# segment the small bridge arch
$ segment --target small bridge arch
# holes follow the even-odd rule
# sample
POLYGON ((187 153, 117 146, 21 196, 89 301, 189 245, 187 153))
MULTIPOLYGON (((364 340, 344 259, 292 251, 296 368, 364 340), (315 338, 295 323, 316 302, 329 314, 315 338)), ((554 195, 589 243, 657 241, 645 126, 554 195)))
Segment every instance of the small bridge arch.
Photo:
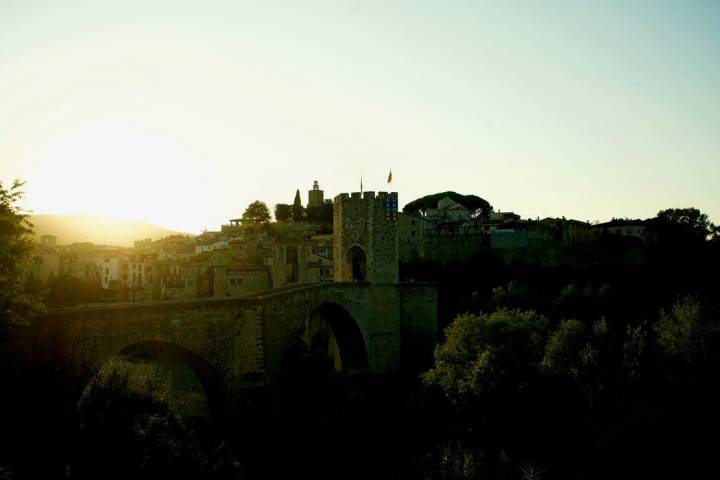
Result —
POLYGON ((325 302, 313 310, 307 318, 304 334, 304 341, 312 351, 326 354, 332 358, 334 369, 339 372, 346 372, 364 370, 369 369, 367 342, 359 325, 349 312, 340 305, 334 302, 325 302))

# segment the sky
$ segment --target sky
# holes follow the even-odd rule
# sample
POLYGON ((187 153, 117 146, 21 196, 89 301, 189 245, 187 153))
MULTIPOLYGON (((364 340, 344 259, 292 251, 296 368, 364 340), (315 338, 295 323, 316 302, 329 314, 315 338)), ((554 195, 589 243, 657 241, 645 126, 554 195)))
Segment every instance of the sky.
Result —
POLYGON ((38 214, 85 213, 139 220, 190 233, 212 230, 241 214, 250 202, 291 203, 298 188, 304 200, 315 179, 328 196, 359 190, 361 176, 365 190, 385 191, 390 168, 401 205, 421 196, 448 190, 481 196, 501 211, 513 211, 525 218, 557 216, 600 222, 615 217, 648 218, 665 208, 694 206, 720 222, 720 1, 682 1, 370 1, 0 0, 0 180, 6 185, 16 178, 26 181, 24 207, 38 214))

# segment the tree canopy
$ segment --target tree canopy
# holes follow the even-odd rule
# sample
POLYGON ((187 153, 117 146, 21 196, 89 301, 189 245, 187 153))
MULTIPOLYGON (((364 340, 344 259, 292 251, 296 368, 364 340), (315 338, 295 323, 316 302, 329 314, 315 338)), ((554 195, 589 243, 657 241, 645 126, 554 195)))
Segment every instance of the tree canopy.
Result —
POLYGON ((417 215, 426 213, 428 209, 436 208, 438 201, 446 196, 466 207, 471 211, 473 217, 479 217, 488 220, 494 208, 484 199, 474 195, 465 195, 450 191, 425 196, 415 200, 405 205, 402 212, 417 215))
POLYGON ((701 244, 718 237, 718 227, 711 222, 706 214, 695 208, 674 208, 661 210, 655 218, 648 220, 648 227, 650 235, 659 243, 671 247, 688 246, 692 244, 701 244))
POLYGON ((268 223, 271 218, 269 210, 266 204, 262 201, 256 200, 249 205, 243 214, 241 220, 243 224, 255 224, 268 223))
POLYGON ((479 394, 514 385, 510 388, 522 388, 522 384, 533 374, 533 368, 539 363, 543 356, 548 323, 545 317, 533 311, 500 309, 490 314, 467 314, 458 316, 445 332, 446 341, 435 348, 435 366, 423 376, 426 383, 440 386, 452 402, 471 403, 479 394))
POLYGON ((320 223, 325 224, 333 224, 333 199, 325 199, 322 205, 318 207, 307 207, 307 217, 308 221, 320 223))
POLYGON ((0 181, 0 334, 4 333, 7 329, 26 320, 28 316, 34 312, 38 305, 32 297, 25 291, 25 281, 27 269, 31 259, 33 246, 31 225, 17 202, 23 195, 21 188, 24 183, 16 180, 9 188, 5 188, 0 181))
POLYGON ((293 217, 292 205, 287 204, 279 203, 275 205, 274 212, 275 220, 278 222, 285 222, 293 217))

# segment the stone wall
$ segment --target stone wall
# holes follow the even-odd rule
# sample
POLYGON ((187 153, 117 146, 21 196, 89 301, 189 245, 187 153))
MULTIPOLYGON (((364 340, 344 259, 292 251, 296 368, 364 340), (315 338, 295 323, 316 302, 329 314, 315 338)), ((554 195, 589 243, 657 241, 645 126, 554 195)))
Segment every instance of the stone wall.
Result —
POLYGON ((438 338, 437 307, 437 289, 435 284, 425 283, 402 283, 400 291, 401 298, 402 366, 403 371, 417 372, 424 371, 432 365, 433 353, 438 338))
POLYGON ((270 272, 268 268, 248 268, 243 265, 222 265, 213 267, 213 297, 234 297, 246 295, 261 291, 266 290, 272 287, 270 276, 270 272))

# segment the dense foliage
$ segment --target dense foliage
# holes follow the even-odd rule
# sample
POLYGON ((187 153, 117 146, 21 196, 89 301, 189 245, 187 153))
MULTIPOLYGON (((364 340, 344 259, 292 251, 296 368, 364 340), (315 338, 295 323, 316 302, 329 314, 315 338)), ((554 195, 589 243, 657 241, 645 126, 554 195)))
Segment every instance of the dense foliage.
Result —
POLYGON ((501 309, 488 315, 481 313, 477 315, 467 314, 458 316, 446 331, 446 341, 435 350, 435 366, 424 375, 426 383, 440 385, 453 403, 470 403, 477 396, 503 388, 517 388, 522 389, 531 374, 531 370, 542 357, 543 349, 547 328, 547 320, 533 311, 511 310, 501 309))
POLYGON ((38 305, 35 299, 27 292, 25 285, 33 248, 31 226, 27 220, 27 216, 17 204, 23 195, 22 189, 23 182, 16 181, 7 189, 0 181, 0 339, 6 330, 17 324, 25 322, 30 315, 37 311, 38 305))
POLYGON ((279 203, 274 206, 274 215, 276 222, 286 222, 292 218, 292 206, 288 204, 279 203))
POLYGON ((587 248, 567 246, 561 254, 562 261, 547 266, 530 256, 513 262, 499 261, 491 253, 458 265, 403 265, 403 274, 419 280, 438 280, 444 340, 436 349, 434 366, 422 377, 428 386, 441 392, 453 410, 443 416, 445 447, 429 450, 423 468, 434 478, 522 478, 521 465, 536 467, 550 478, 643 478, 692 477, 712 467, 713 455, 703 438, 720 427, 714 378, 720 365, 720 303, 717 297, 720 281, 714 273, 720 263, 716 228, 695 209, 673 209, 661 211, 648 225, 645 240, 606 235, 587 248), (521 462, 508 471, 508 457, 521 462), (529 325, 527 318, 544 318, 529 325))
POLYGON ((705 243, 718 235, 718 227, 711 223, 707 215, 694 208, 662 209, 656 217, 648 221, 649 232, 654 241, 667 248, 677 248, 698 246, 702 247, 705 243))
POLYGON ((320 207, 307 207, 307 221, 332 226, 333 222, 334 206, 332 199, 326 199, 320 207))

